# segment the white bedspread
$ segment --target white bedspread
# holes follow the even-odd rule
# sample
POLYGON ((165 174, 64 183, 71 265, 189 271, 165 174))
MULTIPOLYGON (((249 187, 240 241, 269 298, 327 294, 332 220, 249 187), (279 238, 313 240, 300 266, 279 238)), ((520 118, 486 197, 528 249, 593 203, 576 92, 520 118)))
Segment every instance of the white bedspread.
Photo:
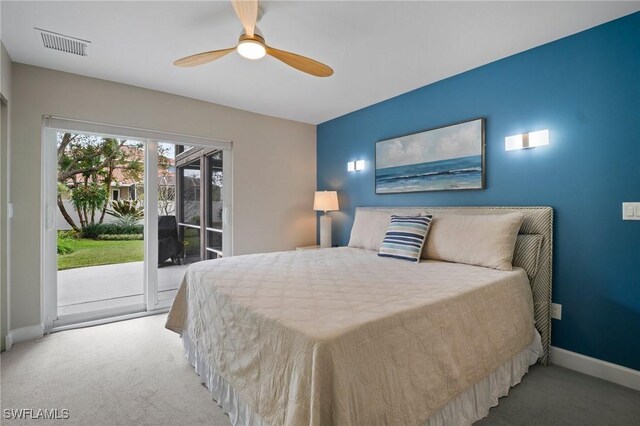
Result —
POLYGON ((509 272, 458 264, 428 261, 417 264, 378 257, 375 252, 350 247, 232 257, 191 265, 168 319, 167 327, 176 331, 186 330, 190 339, 203 349, 207 360, 261 418, 274 425, 420 424, 445 404, 529 345, 534 337, 532 298, 526 273, 520 269, 509 272))

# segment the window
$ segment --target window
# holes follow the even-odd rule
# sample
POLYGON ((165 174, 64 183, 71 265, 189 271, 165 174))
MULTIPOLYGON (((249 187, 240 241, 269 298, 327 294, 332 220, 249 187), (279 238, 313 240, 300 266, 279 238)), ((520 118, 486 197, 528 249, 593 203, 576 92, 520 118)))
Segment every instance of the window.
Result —
POLYGON ((113 201, 118 201, 119 199, 120 194, 120 190, 118 189, 112 189, 112 195, 111 197, 113 201))

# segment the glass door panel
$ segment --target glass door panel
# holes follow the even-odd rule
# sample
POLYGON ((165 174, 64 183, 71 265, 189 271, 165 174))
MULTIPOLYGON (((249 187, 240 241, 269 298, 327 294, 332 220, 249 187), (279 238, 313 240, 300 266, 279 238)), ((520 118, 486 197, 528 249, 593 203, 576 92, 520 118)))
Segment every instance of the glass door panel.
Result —
POLYGON ((224 220, 225 204, 225 193, 229 188, 223 184, 229 181, 229 176, 225 176, 223 164, 225 154, 223 150, 197 146, 176 145, 169 142, 158 142, 158 151, 158 304, 172 300, 180 284, 188 264, 203 260, 216 259, 222 257, 225 247, 224 229, 228 227, 224 220))
POLYGON ((143 232, 144 208, 140 199, 144 195, 145 151, 143 141, 90 134, 57 131, 57 211, 56 215, 57 247, 57 308, 58 324, 79 322, 115 311, 121 312, 144 310, 144 249, 143 232))
POLYGON ((180 165, 178 168, 178 197, 179 209, 178 213, 179 227, 179 236, 184 245, 184 263, 190 263, 202 260, 201 251, 201 209, 203 204, 201 201, 201 162, 199 158, 180 165))
POLYGON ((158 227, 157 232, 158 238, 157 243, 158 263, 157 276, 157 293, 156 304, 168 304, 173 300, 186 270, 184 259, 184 245, 180 236, 177 214, 178 206, 178 195, 176 165, 175 161, 176 155, 176 144, 164 142, 157 142, 157 210, 158 216, 157 221, 158 227))

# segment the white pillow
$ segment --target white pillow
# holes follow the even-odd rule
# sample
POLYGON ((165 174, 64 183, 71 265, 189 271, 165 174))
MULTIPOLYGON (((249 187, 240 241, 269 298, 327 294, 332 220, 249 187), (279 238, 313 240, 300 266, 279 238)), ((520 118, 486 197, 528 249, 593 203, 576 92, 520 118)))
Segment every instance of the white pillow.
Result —
POLYGON ((372 210, 366 210, 356 209, 356 212, 348 246, 356 248, 361 248, 378 251, 386 234, 386 232, 391 217, 391 213, 372 210))
POLYGON ((522 213, 510 213, 506 214, 486 215, 443 215, 434 217, 422 257, 429 259, 468 264, 508 271, 512 270, 512 262, 517 235, 524 219, 522 213))
POLYGON ((417 215, 424 214, 424 209, 405 209, 398 211, 392 209, 386 210, 373 210, 356 208, 356 212, 348 246, 356 248, 361 248, 378 251, 380 248, 385 237, 390 220, 392 214, 403 215, 417 215))

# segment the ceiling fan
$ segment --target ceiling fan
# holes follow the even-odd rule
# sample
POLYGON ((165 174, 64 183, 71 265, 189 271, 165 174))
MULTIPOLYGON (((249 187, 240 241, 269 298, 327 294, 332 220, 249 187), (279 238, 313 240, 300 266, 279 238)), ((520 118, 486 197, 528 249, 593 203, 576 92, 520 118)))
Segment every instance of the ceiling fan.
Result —
POLYGON ((219 59, 236 49, 241 56, 250 59, 260 59, 267 54, 300 71, 319 77, 327 77, 333 74, 333 69, 319 62, 304 56, 274 48, 267 45, 264 38, 256 26, 258 20, 259 10, 258 0, 231 0, 234 9, 243 26, 244 30, 239 39, 237 46, 230 48, 199 53, 176 60, 173 64, 180 67, 190 67, 204 64, 219 59))

